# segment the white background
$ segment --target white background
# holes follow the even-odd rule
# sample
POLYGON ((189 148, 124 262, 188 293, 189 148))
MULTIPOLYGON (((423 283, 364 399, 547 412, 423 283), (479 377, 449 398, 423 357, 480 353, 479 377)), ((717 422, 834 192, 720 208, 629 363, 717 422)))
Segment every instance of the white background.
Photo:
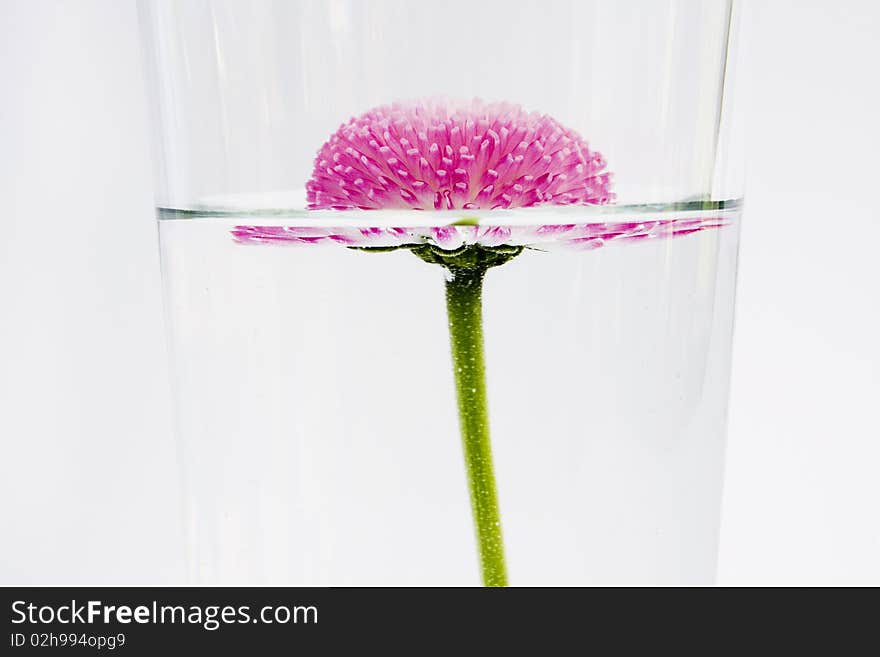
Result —
MULTIPOLYGON (((181 530, 165 354, 155 225, 152 211, 151 164, 134 3, 123 0, 0 0, 0 473, 0 584, 159 584, 182 582, 181 530)), ((869 0, 751 0, 745 27, 750 64, 748 201, 742 244, 720 576, 721 584, 880 584, 880 418, 880 205, 876 200, 880 172, 880 39, 880 4, 869 0)))

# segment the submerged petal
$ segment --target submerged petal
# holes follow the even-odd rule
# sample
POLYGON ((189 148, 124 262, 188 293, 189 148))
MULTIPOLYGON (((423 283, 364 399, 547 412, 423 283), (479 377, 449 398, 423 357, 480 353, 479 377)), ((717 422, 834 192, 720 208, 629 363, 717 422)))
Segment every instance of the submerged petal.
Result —
POLYGON ((639 222, 597 222, 593 223, 527 226, 480 225, 449 225, 429 227, 330 227, 326 228, 246 225, 236 226, 231 232, 234 239, 241 244, 280 244, 303 245, 330 243, 357 248, 390 248, 429 244, 447 251, 453 251, 465 245, 477 244, 486 248, 510 246, 528 246, 551 249, 594 249, 609 244, 678 237, 727 225, 728 221, 719 215, 699 218, 664 219, 639 222))

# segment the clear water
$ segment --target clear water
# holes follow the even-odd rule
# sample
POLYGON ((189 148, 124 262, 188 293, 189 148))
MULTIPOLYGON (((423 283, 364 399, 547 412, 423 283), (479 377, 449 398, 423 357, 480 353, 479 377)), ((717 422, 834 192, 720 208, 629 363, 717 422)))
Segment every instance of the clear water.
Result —
MULTIPOLYGON (((193 582, 216 584, 371 585, 476 585, 479 575, 457 420, 444 302, 444 273, 407 252, 366 253, 335 244, 272 246, 237 244, 229 232, 238 225, 293 226, 309 221, 302 214, 264 207, 158 211, 185 484, 193 582)), ((527 251, 486 275, 484 321, 492 437, 510 580, 513 585, 696 584, 712 582, 716 561, 740 204, 724 204, 575 209, 509 212, 501 221, 520 225, 566 223, 604 223, 712 213, 727 225, 675 238, 662 237, 589 250, 553 247, 527 251)), ((431 213, 389 216, 375 213, 338 213, 338 222, 369 219, 371 225, 424 225, 431 213)))

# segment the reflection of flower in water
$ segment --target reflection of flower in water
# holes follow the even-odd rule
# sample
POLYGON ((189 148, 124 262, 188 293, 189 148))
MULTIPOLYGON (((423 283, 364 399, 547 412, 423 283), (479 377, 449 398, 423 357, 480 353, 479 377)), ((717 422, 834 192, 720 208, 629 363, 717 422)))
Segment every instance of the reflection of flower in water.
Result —
POLYGON ((524 111, 520 106, 508 103, 487 103, 477 100, 456 103, 434 100, 378 107, 350 120, 328 139, 317 155, 311 180, 306 184, 309 209, 409 209, 426 210, 515 208, 541 205, 604 204, 614 200, 604 159, 598 152, 591 152, 583 138, 548 116, 524 111))
POLYGON ((595 249, 610 243, 622 243, 685 235, 726 224, 722 217, 708 216, 697 218, 672 218, 639 222, 623 222, 530 226, 501 226, 449 225, 437 227, 413 228, 346 227, 342 228, 243 225, 234 227, 232 234, 237 241, 244 244, 307 244, 334 243, 346 246, 368 248, 386 248, 428 244, 447 250, 454 250, 470 244, 492 247, 504 245, 546 247, 554 246, 579 249, 595 249))

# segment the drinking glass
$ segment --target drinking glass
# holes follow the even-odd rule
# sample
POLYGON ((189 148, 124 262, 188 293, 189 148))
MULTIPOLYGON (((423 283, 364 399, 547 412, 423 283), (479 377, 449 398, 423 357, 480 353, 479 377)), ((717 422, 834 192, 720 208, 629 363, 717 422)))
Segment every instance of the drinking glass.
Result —
POLYGON ((141 0, 139 7, 155 129, 156 201, 193 584, 357 585, 480 585, 705 584, 713 581, 716 566, 741 197, 741 131, 736 88, 738 8, 729 0, 254 0, 141 0))

